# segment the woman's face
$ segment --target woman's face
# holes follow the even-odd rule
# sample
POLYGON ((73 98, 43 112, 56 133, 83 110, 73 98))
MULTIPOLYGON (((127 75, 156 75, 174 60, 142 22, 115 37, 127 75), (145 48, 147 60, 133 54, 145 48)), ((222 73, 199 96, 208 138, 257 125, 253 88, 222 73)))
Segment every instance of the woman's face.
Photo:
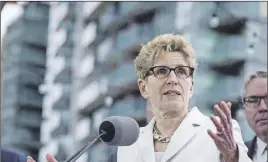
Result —
MULTIPOLYGON (((159 110, 165 114, 170 113, 170 115, 174 114, 174 115, 184 111, 187 111, 188 107, 189 101, 192 95, 193 85, 193 80, 191 76, 186 78, 181 78, 176 75, 184 75, 189 74, 191 70, 186 67, 178 67, 181 66, 188 66, 183 56, 180 52, 166 52, 159 56, 155 61, 153 67, 158 66, 164 66, 168 68, 176 68, 176 74, 172 70, 167 77, 157 77, 153 74, 148 75, 146 79, 139 79, 138 83, 142 96, 147 99, 151 102, 152 109, 154 113, 159 110)), ((165 73, 165 69, 155 68, 154 72, 160 76, 165 73)))

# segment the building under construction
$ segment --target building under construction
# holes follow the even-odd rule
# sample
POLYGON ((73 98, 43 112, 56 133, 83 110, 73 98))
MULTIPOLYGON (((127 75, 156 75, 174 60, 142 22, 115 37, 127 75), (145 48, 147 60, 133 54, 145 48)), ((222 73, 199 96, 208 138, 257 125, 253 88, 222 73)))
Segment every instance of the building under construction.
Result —
MULTIPOLYGON (((195 86, 191 106, 196 105, 206 115, 213 113, 213 105, 223 100, 232 101, 232 115, 239 123, 245 140, 250 139, 253 135, 246 122, 240 102, 240 90, 246 75, 250 72, 259 69, 266 69, 267 63, 267 15, 262 13, 263 2, 57 2, 50 5, 49 15, 47 19, 39 17, 37 21, 43 21, 43 32, 35 25, 30 25, 37 27, 27 34, 30 38, 36 32, 43 35, 48 35, 46 52, 40 45, 32 45, 39 50, 38 54, 46 60, 44 84, 42 84, 42 69, 38 73, 41 79, 34 84, 39 84, 40 93, 33 96, 45 96, 34 102, 30 93, 23 95, 22 90, 18 93, 10 94, 5 90, 6 102, 15 96, 31 96, 32 103, 24 102, 31 105, 40 104, 43 98, 43 105, 35 109, 27 105, 27 111, 36 112, 23 116, 23 112, 19 117, 31 120, 36 119, 34 129, 38 134, 26 137, 36 140, 34 149, 38 150, 42 143, 38 161, 42 162, 47 152, 54 154, 59 161, 65 160, 77 150, 83 146, 97 134, 99 125, 105 117, 116 115, 133 117, 142 126, 147 124, 146 112, 151 112, 146 107, 147 102, 142 98, 138 90, 136 79, 135 68, 133 60, 140 50, 141 45, 157 35, 165 33, 181 33, 195 48, 199 66, 195 74, 195 86), (46 34, 45 26, 49 27, 46 34), (29 119, 30 114, 34 115, 29 119), (41 131, 40 125, 42 121, 41 131)), ((95 145, 78 160, 82 162, 111 162, 114 156, 115 149, 100 142, 95 145)), ((40 14, 40 9, 33 11, 35 7, 45 10, 46 6, 31 2, 31 11, 40 14)), ((14 84, 17 88, 20 83, 4 82, 4 88, 14 84)), ((19 20, 9 27, 9 31, 15 30, 13 26, 21 21, 19 20)), ((20 52, 20 56, 26 55, 32 52, 20 52)), ((2 109, 6 110, 9 106, 5 102, 2 109)), ((42 62, 35 60, 34 68, 42 62)), ((19 145, 28 146, 24 141, 20 141, 19 145)), ((18 107, 13 105, 12 111, 18 107)), ((15 117, 5 117, 13 120, 15 117)), ((38 152, 25 152, 31 154, 38 152)), ((7 132, 5 140, 9 136, 7 132)), ((23 48, 29 46, 24 44, 23 48)), ((10 142, 5 142, 10 146, 10 142)))

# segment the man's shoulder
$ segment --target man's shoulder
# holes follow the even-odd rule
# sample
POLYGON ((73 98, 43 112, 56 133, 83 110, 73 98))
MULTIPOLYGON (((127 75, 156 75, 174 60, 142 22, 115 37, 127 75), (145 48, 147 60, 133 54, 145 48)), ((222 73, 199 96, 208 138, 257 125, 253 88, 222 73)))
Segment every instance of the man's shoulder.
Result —
POLYGON ((17 152, 13 150, 9 149, 1 148, 1 154, 4 155, 13 156, 17 156, 22 155, 17 152))
POLYGON ((26 157, 23 153, 19 152, 9 149, 1 148, 1 161, 4 162, 19 162, 26 161, 27 159, 26 157))

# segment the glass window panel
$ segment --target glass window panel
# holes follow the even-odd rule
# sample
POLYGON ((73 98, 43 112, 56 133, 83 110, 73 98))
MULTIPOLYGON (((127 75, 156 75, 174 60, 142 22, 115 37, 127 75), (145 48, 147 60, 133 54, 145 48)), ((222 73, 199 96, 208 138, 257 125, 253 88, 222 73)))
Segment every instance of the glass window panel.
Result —
POLYGON ((124 64, 121 66, 113 72, 112 73, 108 75, 108 78, 109 86, 121 87, 119 86, 125 85, 130 82, 135 80, 136 82, 136 75, 135 68, 133 64, 124 64))
POLYGON ((28 141, 39 141, 40 139, 40 134, 38 132, 34 132, 30 130, 31 129, 17 127, 15 130, 15 133, 13 137, 15 137, 14 140, 14 142, 18 142, 22 140, 23 142, 23 140, 28 141))

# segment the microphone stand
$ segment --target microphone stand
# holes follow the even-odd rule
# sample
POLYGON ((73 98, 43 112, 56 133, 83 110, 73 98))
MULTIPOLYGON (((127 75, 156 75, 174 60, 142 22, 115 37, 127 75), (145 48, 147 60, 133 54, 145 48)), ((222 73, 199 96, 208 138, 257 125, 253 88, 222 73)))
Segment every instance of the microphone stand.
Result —
POLYGON ((106 134, 106 132, 102 130, 102 133, 96 137, 95 137, 93 141, 90 142, 76 153, 68 159, 63 162, 75 162, 83 153, 97 141, 101 136, 106 134))

